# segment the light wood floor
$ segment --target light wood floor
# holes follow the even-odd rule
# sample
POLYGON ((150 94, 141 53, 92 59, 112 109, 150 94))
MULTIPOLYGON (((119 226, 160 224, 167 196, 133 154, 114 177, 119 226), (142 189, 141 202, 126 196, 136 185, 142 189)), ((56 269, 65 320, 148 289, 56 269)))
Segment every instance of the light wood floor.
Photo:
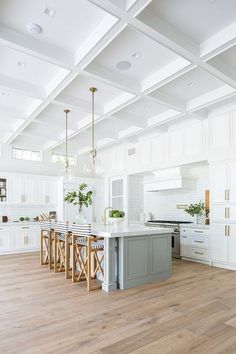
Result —
POLYGON ((65 281, 62 274, 55 274, 39 266, 39 254, 26 254, 28 255, 0 256, 0 353, 27 353, 31 354, 42 353, 67 353, 105 353, 109 354, 118 353, 182 353, 236 353, 236 272, 206 266, 189 262, 174 261, 173 276, 167 281, 124 291, 119 291, 108 294, 101 291, 86 293, 85 284, 72 284, 69 280, 65 281))

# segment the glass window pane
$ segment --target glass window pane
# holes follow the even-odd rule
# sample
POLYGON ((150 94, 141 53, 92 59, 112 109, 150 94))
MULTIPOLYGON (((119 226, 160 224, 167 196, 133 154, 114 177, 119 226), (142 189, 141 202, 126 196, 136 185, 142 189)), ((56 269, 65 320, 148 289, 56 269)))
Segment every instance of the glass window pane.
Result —
POLYGON ((118 180, 112 181, 112 196, 122 196, 123 194, 123 180, 122 179, 118 180))
POLYGON ((13 159, 18 159, 34 161, 41 161, 41 155, 40 151, 34 151, 21 149, 13 148, 12 151, 12 155, 13 159))

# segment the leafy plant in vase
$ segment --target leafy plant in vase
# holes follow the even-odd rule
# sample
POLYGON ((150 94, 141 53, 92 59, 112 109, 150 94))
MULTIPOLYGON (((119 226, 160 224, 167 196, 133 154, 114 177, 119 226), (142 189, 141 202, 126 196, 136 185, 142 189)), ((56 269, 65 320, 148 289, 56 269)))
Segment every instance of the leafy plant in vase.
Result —
MULTIPOLYGON (((204 216, 205 218, 205 204, 200 201, 199 203, 191 204, 185 209, 183 210, 186 212, 190 215, 195 218, 194 222, 198 224, 199 222, 200 224, 202 220, 199 219, 204 216)), ((203 222, 201 223, 204 223, 204 219, 203 222)))
POLYGON ((116 225, 123 221, 124 219, 125 213, 123 211, 115 210, 111 209, 113 210, 110 210, 109 214, 110 222, 116 225))
POLYGON ((86 183, 83 183, 79 185, 79 190, 77 191, 68 192, 65 197, 64 199, 68 204, 72 204, 76 206, 78 206, 78 213, 76 217, 76 222, 79 224, 86 224, 87 222, 86 218, 83 211, 84 209, 89 207, 90 204, 91 206, 93 201, 92 199, 93 195, 93 191, 89 190, 90 191, 86 191, 86 190, 88 186, 86 183))

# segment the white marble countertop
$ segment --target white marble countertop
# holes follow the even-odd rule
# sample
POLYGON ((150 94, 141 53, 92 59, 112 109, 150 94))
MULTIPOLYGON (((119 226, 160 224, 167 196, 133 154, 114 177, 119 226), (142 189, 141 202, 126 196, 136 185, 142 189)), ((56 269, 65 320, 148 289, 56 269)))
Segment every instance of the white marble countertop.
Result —
POLYGON ((180 225, 180 227, 189 228, 198 228, 209 229, 210 225, 200 224, 194 224, 196 223, 187 224, 189 223, 185 224, 184 223, 180 225))
POLYGON ((98 236, 107 238, 122 237, 134 236, 147 235, 166 234, 170 234, 172 231, 173 233, 173 228, 169 228, 147 227, 143 225, 136 224, 132 224, 122 223, 117 225, 110 225, 92 224, 92 234, 98 236))
POLYGON ((28 221, 19 222, 10 221, 3 223, 4 222, 0 222, 0 227, 9 226, 27 226, 25 227, 35 225, 40 225, 40 223, 38 222, 32 221, 26 222, 28 221))

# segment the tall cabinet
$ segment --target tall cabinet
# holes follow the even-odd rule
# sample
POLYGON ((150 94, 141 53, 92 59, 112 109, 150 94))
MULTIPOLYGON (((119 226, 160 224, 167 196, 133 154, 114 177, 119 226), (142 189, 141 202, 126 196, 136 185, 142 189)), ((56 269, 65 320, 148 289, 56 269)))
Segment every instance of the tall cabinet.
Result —
POLYGON ((236 269, 236 181, 236 160, 229 160, 227 161, 213 163, 210 168, 211 184, 211 229, 212 251, 212 257, 213 265, 220 266, 232 269, 236 269))

